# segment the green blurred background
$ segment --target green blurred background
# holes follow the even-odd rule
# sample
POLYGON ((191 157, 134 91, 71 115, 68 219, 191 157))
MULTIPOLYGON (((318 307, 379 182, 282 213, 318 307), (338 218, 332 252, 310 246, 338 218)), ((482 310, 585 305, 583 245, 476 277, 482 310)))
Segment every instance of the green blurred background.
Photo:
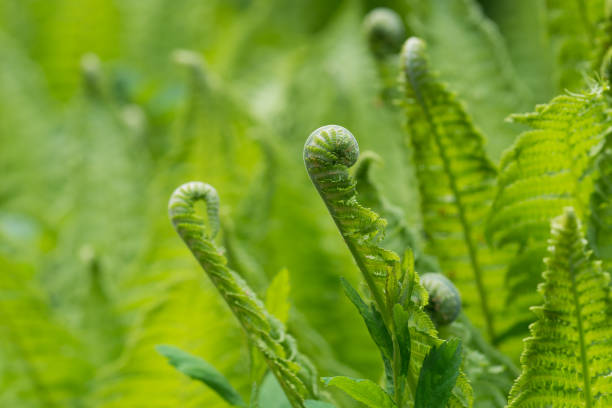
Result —
POLYGON ((245 341, 232 315, 173 230, 167 218, 167 199, 174 188, 186 181, 201 180, 216 186, 222 200, 223 242, 230 264, 262 295, 270 279, 285 266, 290 271, 292 311, 289 328, 299 341, 300 349, 314 360, 322 375, 339 373, 374 378, 380 373, 379 357, 356 311, 341 294, 340 275, 358 284, 358 272, 302 164, 302 145, 311 131, 330 122, 348 127, 358 139, 362 150, 373 150, 385 160, 372 173, 388 199, 404 211, 406 222, 418 230, 418 201, 409 154, 404 147, 401 115, 381 101, 378 73, 361 28, 363 16, 375 6, 391 6, 406 16, 408 31, 429 41, 433 63, 452 87, 460 93, 476 123, 489 137, 488 151, 497 159, 518 130, 502 120, 511 112, 530 110, 536 102, 546 102, 556 89, 538 1, 482 2, 463 0, 401 1, 251 0, 0 0, 0 341, 0 407, 222 407, 219 397, 173 370, 154 350, 155 344, 170 343, 208 359, 248 396, 245 341))

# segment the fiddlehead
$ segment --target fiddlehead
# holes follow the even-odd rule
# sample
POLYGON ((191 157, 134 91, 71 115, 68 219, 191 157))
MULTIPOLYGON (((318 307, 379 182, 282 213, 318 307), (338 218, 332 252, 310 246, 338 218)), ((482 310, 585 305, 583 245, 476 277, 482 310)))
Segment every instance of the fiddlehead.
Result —
POLYGON ((369 12, 366 16, 363 24, 371 52, 378 58, 383 58, 398 53, 405 38, 405 29, 404 24, 400 16, 394 11, 388 8, 380 7, 369 12))
MULTIPOLYGON (((312 182, 322 198, 364 277, 378 311, 369 308, 353 288, 346 293, 357 306, 382 354, 386 366, 388 383, 393 383, 394 390, 390 391, 398 405, 402 405, 403 381, 407 381, 414 398, 414 387, 421 371, 425 357, 432 347, 442 344, 434 325, 423 309, 427 301, 427 295, 418 282, 418 276, 414 270, 412 256, 406 256, 401 266, 398 254, 378 246, 385 233, 386 221, 373 211, 362 206, 357 200, 355 182, 350 176, 348 170, 358 159, 359 147, 353 135, 345 128, 335 125, 328 125, 315 130, 306 141, 304 149, 304 162, 312 182), (411 344, 408 360, 400 349, 400 337, 411 344), (411 298, 411 293, 420 293, 415 302, 411 298)), ((472 391, 464 375, 460 373, 447 406, 452 407, 470 407, 472 403, 472 391)))
POLYGON ((461 298, 457 289, 450 280, 443 275, 438 273, 426 273, 421 276, 421 284, 428 291, 429 302, 425 308, 429 313, 433 321, 438 325, 447 325, 453 322, 458 316, 461 310, 461 298))
POLYGON ((316 375, 310 365, 302 363, 305 358, 298 353, 294 339, 286 333, 282 324, 268 313, 263 304, 240 276, 226 266, 226 260, 213 241, 219 229, 218 211, 219 207, 219 198, 214 188, 207 184, 199 182, 191 182, 178 187, 172 195, 169 202, 169 216, 176 230, 219 291, 242 326, 251 342, 263 355, 271 371, 276 377, 294 408, 304 408, 304 399, 316 393, 316 375), (196 213, 194 204, 200 200, 205 202, 208 219, 208 225, 196 213))
POLYGON ((383 237, 386 221, 377 214, 359 204, 356 198, 355 183, 347 171, 357 160, 359 153, 359 147, 353 135, 345 128, 335 125, 328 125, 315 130, 307 139, 304 149, 304 161, 311 180, 325 203, 360 269, 377 304, 384 316, 386 311, 385 304, 379 286, 391 271, 399 268, 399 257, 393 252, 384 249, 374 244, 383 237))

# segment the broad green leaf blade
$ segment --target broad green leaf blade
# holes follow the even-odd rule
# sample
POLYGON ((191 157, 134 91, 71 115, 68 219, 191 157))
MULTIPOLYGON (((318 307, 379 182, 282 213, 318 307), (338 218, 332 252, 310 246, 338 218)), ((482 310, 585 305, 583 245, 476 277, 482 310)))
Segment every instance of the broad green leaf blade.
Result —
POLYGON ((432 347, 423 362, 416 391, 414 408, 419 408, 442 407, 446 405, 451 395, 452 390, 458 377, 462 358, 461 349, 462 351, 461 342, 457 339, 446 341, 440 345, 432 347))
POLYGON ((385 325, 379 312, 372 307, 368 307, 359 294, 343 277, 341 281, 346 295, 356 307, 361 315, 372 338, 380 350, 383 357, 389 361, 392 359, 393 349, 392 340, 389 332, 385 325))
POLYGON ((400 304, 395 304, 393 311, 393 315, 395 328, 397 335, 397 340, 399 344, 400 357, 401 361, 400 367, 401 367, 399 374, 402 376, 407 376, 409 371, 410 366, 411 344, 409 324, 410 315, 403 308, 400 304))
POLYGON ((174 346, 160 345, 156 347, 158 352, 168 359, 168 362, 179 371, 193 379, 200 381, 208 386, 220 396, 233 406, 246 407, 245 403, 240 395, 232 386, 224 376, 211 365, 201 358, 190 354, 174 346))
POLYGON ((270 284, 266 292, 266 300, 265 304, 266 308, 271 315, 275 317, 284 324, 286 324, 289 316, 290 305, 289 302, 289 297, 290 287, 289 274, 287 269, 282 269, 274 278, 270 284))
POLYGON ((355 379, 348 377, 339 376, 335 377, 324 377, 323 382, 329 386, 334 386, 341 389, 353 398, 371 408, 396 408, 396 406, 391 399, 391 398, 378 384, 366 379, 355 379))
POLYGON ((525 346, 521 360, 523 371, 511 390, 509 408, 523 408, 537 406, 563 406, 575 408, 602 408, 612 406, 612 331, 612 313, 609 286, 611 277, 601 269, 601 263, 590 259, 591 253, 587 249, 581 224, 573 209, 567 208, 563 215, 553 220, 548 258, 545 259, 546 269, 543 275, 544 282, 538 288, 544 299, 542 306, 532 308, 538 320, 530 326, 531 336, 525 340, 525 346))

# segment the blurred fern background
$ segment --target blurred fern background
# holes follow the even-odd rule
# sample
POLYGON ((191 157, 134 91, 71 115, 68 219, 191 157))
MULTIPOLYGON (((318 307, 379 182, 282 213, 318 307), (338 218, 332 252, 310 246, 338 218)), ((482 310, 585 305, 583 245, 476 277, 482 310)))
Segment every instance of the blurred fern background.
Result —
MULTIPOLYGON (((214 185, 221 196, 224 248, 232 268, 241 273, 262 294, 278 270, 289 269, 292 307, 288 327, 323 375, 343 374, 363 377, 381 369, 378 355, 359 316, 342 294, 340 275, 357 284, 360 275, 302 166, 302 145, 314 128, 333 122, 351 128, 363 150, 374 150, 385 162, 372 168, 374 180, 411 228, 419 230, 418 193, 400 119, 380 100, 380 79, 362 30, 363 16, 374 7, 387 6, 405 14, 408 32, 427 40, 433 65, 463 100, 477 127, 489 138, 486 148, 496 162, 522 128, 503 121, 510 114, 529 110, 583 81, 578 71, 554 69, 566 35, 579 42, 588 34, 562 31, 570 25, 556 21, 573 17, 572 11, 550 14, 563 1, 515 0, 386 0, 0 0, 0 345, 0 407, 222 407, 227 405, 215 394, 176 372, 153 347, 161 343, 173 344, 205 358, 226 375, 245 396, 250 392, 244 375, 248 350, 237 322, 173 230, 167 216, 167 199, 176 186, 197 179, 214 185)), ((588 51, 589 47, 573 46, 572 50, 588 51)))

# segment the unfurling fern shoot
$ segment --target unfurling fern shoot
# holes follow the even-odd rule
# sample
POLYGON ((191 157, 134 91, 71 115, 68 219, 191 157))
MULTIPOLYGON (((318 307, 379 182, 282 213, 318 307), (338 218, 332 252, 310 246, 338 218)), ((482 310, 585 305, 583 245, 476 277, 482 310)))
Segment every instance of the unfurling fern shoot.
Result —
POLYGON ((304 408, 304 400, 316 394, 316 374, 312 372, 310 364, 299 364, 305 359, 296 350, 295 341, 286 333, 282 324, 268 313, 263 304, 240 276, 226 266, 226 260, 213 241, 219 229, 218 211, 219 207, 219 198, 215 189, 210 185, 199 182, 191 182, 178 187, 172 195, 169 204, 169 216, 175 228, 236 316, 251 342, 263 355, 271 371, 277 379, 294 408, 304 408), (203 219, 196 214, 195 203, 200 200, 205 202, 208 219, 208 227, 203 219))
POLYGON ((348 283, 343 281, 347 295, 359 310, 375 343, 381 351, 386 373, 386 391, 368 380, 357 380, 344 377, 327 378, 325 383, 341 388, 358 400, 371 407, 424 407, 431 402, 434 394, 445 397, 436 400, 436 406, 461 407, 472 407, 472 391, 463 373, 458 372, 461 358, 459 342, 444 342, 438 338, 436 328, 424 310, 428 295, 419 283, 418 276, 414 270, 412 252, 408 251, 402 263, 398 254, 378 246, 385 233, 386 221, 373 211, 364 207, 358 202, 355 183, 347 170, 357 162, 359 148, 354 136, 345 128, 334 124, 317 129, 308 137, 304 149, 304 162, 310 177, 329 211, 363 276, 374 303, 368 305, 348 283), (443 378, 447 381, 434 381, 436 392, 431 392, 432 378, 443 378))

